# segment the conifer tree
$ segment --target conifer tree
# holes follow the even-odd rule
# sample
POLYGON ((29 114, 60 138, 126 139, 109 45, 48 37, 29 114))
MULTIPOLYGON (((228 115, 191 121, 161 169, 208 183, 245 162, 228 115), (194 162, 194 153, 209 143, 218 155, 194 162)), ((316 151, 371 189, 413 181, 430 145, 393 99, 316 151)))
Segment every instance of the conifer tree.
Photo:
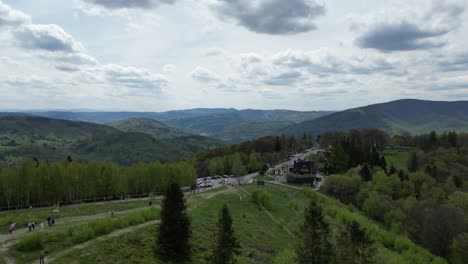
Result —
POLYGON ((326 264, 331 262, 332 251, 329 240, 330 230, 329 225, 326 221, 321 207, 315 200, 311 200, 308 207, 305 209, 304 216, 304 222, 300 227, 299 235, 300 239, 296 248, 297 260, 298 264, 326 264))
POLYGON ((359 223, 355 221, 345 222, 338 232, 336 240, 337 254, 337 263, 342 264, 366 264, 373 263, 373 259, 375 252, 374 241, 370 237, 367 231, 360 227, 359 223))
POLYGON ((213 255, 212 263, 217 264, 227 264, 236 263, 235 255, 240 247, 240 245, 234 232, 232 225, 233 221, 231 217, 227 206, 224 205, 220 213, 217 225, 218 230, 217 239, 217 244, 214 250, 213 255))
POLYGON ((184 195, 179 185, 175 183, 171 183, 167 189, 165 195, 165 197, 162 203, 161 216, 161 223, 158 230, 156 245, 156 253, 163 261, 177 261, 189 259, 190 255, 190 250, 189 239, 191 235, 190 220, 186 212, 186 207, 184 195))
POLYGON ((371 181, 372 179, 372 174, 366 162, 362 167, 360 171, 359 172, 360 176, 362 177, 363 181, 371 181))

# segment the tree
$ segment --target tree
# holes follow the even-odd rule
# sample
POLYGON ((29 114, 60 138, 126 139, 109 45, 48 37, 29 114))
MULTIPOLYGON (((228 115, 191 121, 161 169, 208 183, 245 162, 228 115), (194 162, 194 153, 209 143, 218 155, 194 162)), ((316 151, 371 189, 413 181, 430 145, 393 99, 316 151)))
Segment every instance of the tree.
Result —
POLYGON ((380 161, 380 166, 386 173, 387 171, 387 164, 386 160, 384 156, 381 156, 380 161))
POLYGON ((331 246, 329 240, 330 230, 329 225, 326 221, 321 207, 316 201, 312 199, 309 204, 304 213, 304 222, 300 227, 299 242, 296 248, 297 262, 301 264, 323 264, 330 263, 332 254, 331 246))
POLYGON ((156 253, 165 261, 178 261, 188 259, 190 256, 190 250, 189 239, 191 235, 190 220, 186 212, 186 206, 183 193, 178 184, 172 182, 166 190, 165 197, 162 203, 161 216, 161 223, 158 230, 156 245, 156 253))
POLYGON ((347 171, 349 167, 349 161, 350 159, 348 155, 344 150, 341 144, 335 144, 332 149, 332 152, 329 159, 329 165, 331 168, 332 172, 337 173, 342 173, 347 171))
POLYGON ((253 152, 249 155, 249 159, 248 168, 250 172, 255 172, 260 170, 263 164, 262 163, 262 158, 260 154, 261 153, 253 152))
POLYGON ((462 233, 454 238, 451 249, 451 263, 456 264, 465 264, 468 259, 468 233, 462 233))
POLYGON ((366 162, 362 167, 359 173, 363 180, 364 181, 366 182, 372 180, 372 174, 366 162))
POLYGON ((416 172, 418 170, 419 166, 418 156, 417 156, 416 152, 412 152, 409 159, 408 164, 408 170, 411 172, 416 172))
POLYGON ((232 226, 233 222, 229 212, 228 207, 224 205, 220 213, 217 225, 218 230, 217 239, 217 244, 214 250, 213 255, 213 264, 225 264, 236 263, 235 256, 240 245, 234 233, 232 226))
POLYGON ((231 171, 231 175, 232 174, 236 176, 242 176, 246 174, 247 172, 247 170, 243 164, 241 159, 239 158, 241 157, 236 156, 233 160, 231 171))
POLYGON ((341 226, 338 232, 336 240, 337 249, 337 263, 342 264, 363 264, 372 263, 375 252, 374 242, 365 229, 361 228, 359 224, 355 221, 351 221, 349 222, 345 222, 343 226, 341 226))

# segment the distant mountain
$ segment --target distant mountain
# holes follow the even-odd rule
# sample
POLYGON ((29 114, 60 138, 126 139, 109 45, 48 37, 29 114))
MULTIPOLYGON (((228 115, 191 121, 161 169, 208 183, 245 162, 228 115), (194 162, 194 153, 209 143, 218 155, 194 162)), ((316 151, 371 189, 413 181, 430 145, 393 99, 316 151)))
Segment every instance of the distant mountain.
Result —
POLYGON ((347 111, 338 112, 309 121, 305 121, 279 130, 277 134, 301 135, 305 133, 317 135, 325 132, 338 131, 347 131, 351 129, 378 128, 391 133, 409 132, 416 134, 429 132, 433 130, 437 132, 454 131, 468 131, 468 101, 449 102, 435 101, 428 101, 409 99, 405 99, 346 110, 347 111))
POLYGON ((330 113, 325 111, 316 111, 304 112, 285 110, 257 110, 247 109, 234 112, 213 114, 209 115, 195 117, 167 120, 166 123, 173 126, 190 132, 217 138, 232 142, 239 142, 272 134, 277 130, 285 126, 307 120, 311 120, 330 113))
MULTIPOLYGON (((256 110, 252 109, 240 110, 229 108, 217 108, 213 109, 205 108, 196 108, 198 109, 179 110, 163 112, 85 112, 49 111, 45 112, 35 111, 27 112, 28 114, 57 119, 91 122, 101 124, 107 124, 109 123, 118 124, 118 122, 134 118, 141 119, 150 119, 162 122, 170 126, 189 133, 218 138, 228 142, 235 143, 256 138, 263 136, 270 135, 285 126, 304 121, 313 119, 333 112, 327 111, 310 111, 306 112, 286 110, 256 110)), ((145 125, 135 130, 121 127, 119 129, 126 131, 140 132, 145 125)))
POLYGON ((203 149, 218 147, 222 145, 219 141, 195 135, 182 135, 176 138, 157 139, 145 133, 125 132, 109 126, 85 122, 79 122, 30 116, 0 116, 0 162, 5 162, 9 164, 14 164, 25 158, 35 158, 52 161, 57 160, 62 160, 71 155, 73 159, 82 161, 95 160, 114 162, 124 165, 129 165, 140 162, 149 162, 157 160, 164 160, 189 156, 203 149))
POLYGON ((222 113, 235 112, 235 109, 220 109, 216 108, 212 109, 204 108, 197 108, 199 109, 178 110, 163 112, 80 112, 58 111, 50 111, 40 112, 38 111, 26 112, 30 114, 51 118, 75 121, 83 121, 104 124, 132 118, 144 118, 165 121, 171 119, 196 117, 199 116, 222 113))
POLYGON ((127 119, 118 121, 107 124, 110 126, 118 129, 125 132, 137 132, 144 133, 150 135, 156 139, 173 138, 188 136, 192 136, 194 135, 183 131, 179 129, 173 128, 161 122, 152 119, 142 118, 131 118, 127 119))

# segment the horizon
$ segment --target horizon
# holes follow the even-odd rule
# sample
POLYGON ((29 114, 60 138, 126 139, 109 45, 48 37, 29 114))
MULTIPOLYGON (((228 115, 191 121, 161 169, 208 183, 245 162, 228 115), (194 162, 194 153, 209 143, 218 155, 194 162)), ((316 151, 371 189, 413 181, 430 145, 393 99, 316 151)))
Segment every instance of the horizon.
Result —
POLYGON ((264 109, 289 109, 297 111, 335 111, 411 97, 423 100, 433 99, 447 101, 468 99, 468 56, 464 36, 468 35, 468 2, 459 0, 441 1, 404 1, 398 0, 379 2, 362 0, 357 3, 334 1, 297 0, 284 2, 279 0, 237 1, 205 0, 201 1, 175 0, 120 1, 84 0, 67 1, 49 0, 31 2, 26 0, 0 0, 0 91, 5 95, 0 98, 1 108, 10 109, 56 109, 95 109, 99 111, 130 111, 159 112, 177 109, 209 108, 264 109))
POLYGON ((206 109, 209 110, 214 110, 218 109, 242 111, 247 110, 272 111, 283 111, 306 112, 339 112, 357 108, 389 103, 400 101, 412 100, 428 102, 438 102, 449 103, 464 102, 468 102, 468 100, 457 100, 449 101, 431 100, 427 100, 412 98, 403 98, 389 101, 374 103, 367 105, 363 105, 344 109, 326 110, 319 109, 305 110, 285 109, 278 108, 274 109, 246 108, 241 108, 227 107, 223 108, 215 107, 212 108, 208 107, 200 107, 181 109, 172 109, 161 111, 142 111, 120 110, 110 110, 102 109, 104 110, 94 109, 0 109, 0 114, 1 112, 8 113, 23 113, 46 112, 59 112, 82 113, 94 113, 102 113, 106 112, 111 113, 116 113, 120 112, 124 113, 128 112, 141 113, 160 113, 176 111, 185 111, 206 109))

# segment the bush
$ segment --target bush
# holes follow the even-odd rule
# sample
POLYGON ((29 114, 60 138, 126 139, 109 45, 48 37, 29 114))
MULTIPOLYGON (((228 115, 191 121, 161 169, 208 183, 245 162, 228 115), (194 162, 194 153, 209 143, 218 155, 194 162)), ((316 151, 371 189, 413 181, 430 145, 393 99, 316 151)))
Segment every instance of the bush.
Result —
POLYGON ((273 207, 271 201, 270 197, 266 192, 262 190, 263 191, 254 191, 252 194, 251 198, 254 203, 260 206, 262 206, 269 210, 272 210, 273 207))
POLYGON ((32 251, 41 250, 44 248, 43 245, 43 238, 42 234, 38 233, 36 233, 31 235, 27 236, 19 241, 16 246, 19 251, 25 252, 32 251))

